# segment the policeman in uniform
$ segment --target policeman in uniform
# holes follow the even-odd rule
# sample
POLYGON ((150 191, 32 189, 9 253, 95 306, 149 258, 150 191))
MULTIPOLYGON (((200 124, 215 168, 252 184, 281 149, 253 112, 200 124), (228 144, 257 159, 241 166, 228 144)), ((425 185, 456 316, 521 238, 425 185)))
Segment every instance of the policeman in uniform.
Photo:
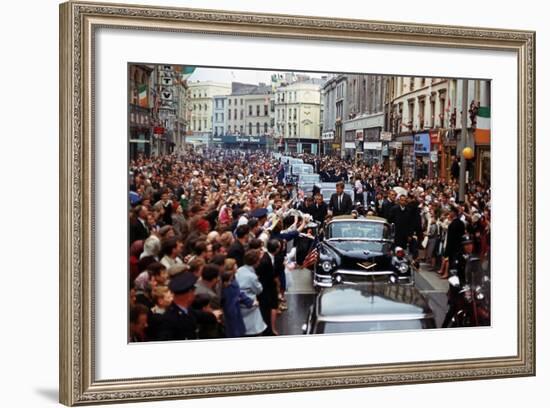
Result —
POLYGON ((216 324, 217 320, 214 314, 193 309, 192 305, 195 298, 195 284, 198 278, 192 273, 187 271, 174 275, 171 279, 169 286, 174 295, 173 301, 166 311, 160 324, 158 336, 158 340, 179 340, 198 339, 199 325, 216 324))
POLYGON ((450 284, 448 292, 448 302, 449 308, 442 325, 442 328, 448 327, 451 322, 453 317, 457 311, 461 296, 460 292, 465 281, 466 275, 465 277, 466 266, 473 252, 474 247, 473 240, 468 235, 464 235, 461 242, 462 248, 458 256, 453 259, 452 265, 449 265, 449 270, 455 270, 460 282, 459 287, 451 285, 450 284))

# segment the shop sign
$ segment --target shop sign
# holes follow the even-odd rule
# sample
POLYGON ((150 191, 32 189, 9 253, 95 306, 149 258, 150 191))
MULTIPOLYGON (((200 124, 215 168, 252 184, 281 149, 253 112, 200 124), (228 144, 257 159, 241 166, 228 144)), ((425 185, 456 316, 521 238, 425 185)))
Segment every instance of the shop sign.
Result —
POLYGON ((398 149, 398 150, 402 149, 403 145, 402 142, 390 142, 389 145, 390 148, 393 149, 398 149))
POLYGON ((345 142, 345 149, 355 149, 355 147, 356 147, 354 142, 345 142))
POLYGON ((332 131, 328 132, 323 132, 322 136, 322 140, 333 140, 334 138, 334 132, 332 131))
POLYGON ((380 140, 383 141, 388 141, 388 142, 392 140, 392 133, 387 131, 382 131, 380 134, 380 140))
POLYGON ((428 133, 420 133, 414 135, 414 152, 418 154, 428 154, 430 151, 430 134, 428 133))
POLYGON ((431 131, 430 134, 430 141, 432 145, 435 144, 439 144, 440 142, 440 136, 439 131, 431 131))
POLYGON ((436 151, 431 151, 430 154, 430 158, 431 162, 436 163, 438 160, 438 152, 436 151))
POLYGON ((364 135, 363 130, 356 130, 355 135, 356 136, 355 139, 357 141, 363 141, 364 139, 364 135))
POLYGON ((382 150, 382 143, 380 142, 365 142, 364 145, 364 150, 382 150))

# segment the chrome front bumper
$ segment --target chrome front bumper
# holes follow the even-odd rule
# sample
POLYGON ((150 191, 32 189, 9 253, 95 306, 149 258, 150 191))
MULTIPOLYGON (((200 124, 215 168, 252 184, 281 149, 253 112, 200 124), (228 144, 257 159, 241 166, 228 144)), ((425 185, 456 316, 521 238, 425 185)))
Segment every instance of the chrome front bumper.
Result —
MULTIPOLYGON (((316 287, 333 287, 333 277, 338 274, 344 278, 346 275, 351 276, 361 276, 365 277, 374 276, 386 276, 395 275, 399 281, 406 281, 412 283, 415 281, 412 275, 402 276, 393 271, 370 271, 372 272, 354 270, 340 269, 330 275, 326 275, 322 274, 314 273, 313 280, 313 285, 316 287)), ((342 284, 356 284, 357 282, 342 280, 342 284)))

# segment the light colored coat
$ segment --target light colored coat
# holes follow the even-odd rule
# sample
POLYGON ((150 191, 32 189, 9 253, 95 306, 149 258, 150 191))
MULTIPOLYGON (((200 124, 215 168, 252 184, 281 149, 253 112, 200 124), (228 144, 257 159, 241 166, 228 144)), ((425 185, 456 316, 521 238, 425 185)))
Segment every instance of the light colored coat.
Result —
MULTIPOLYGON (((258 300, 256 296, 264 290, 253 267, 245 265, 238 269, 235 276, 241 290, 245 295, 254 301, 258 300)), ((250 309, 241 304, 241 312, 246 330, 246 335, 256 335, 261 333, 265 330, 267 326, 263 320, 258 305, 254 305, 250 309)))

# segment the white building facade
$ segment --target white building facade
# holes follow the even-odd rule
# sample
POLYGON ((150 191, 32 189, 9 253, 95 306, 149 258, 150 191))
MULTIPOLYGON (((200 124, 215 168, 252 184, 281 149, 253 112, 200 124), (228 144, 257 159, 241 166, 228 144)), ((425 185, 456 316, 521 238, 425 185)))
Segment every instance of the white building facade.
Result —
POLYGON ((228 84, 219 83, 211 81, 197 81, 188 83, 189 103, 191 114, 187 139, 187 143, 209 145, 213 132, 213 124, 214 96, 222 96, 231 94, 231 86, 228 84))
POLYGON ((290 153, 307 153, 318 154, 321 125, 320 121, 321 99, 321 84, 325 81, 310 79, 279 87, 274 96, 274 136, 277 141, 279 151, 290 153))

